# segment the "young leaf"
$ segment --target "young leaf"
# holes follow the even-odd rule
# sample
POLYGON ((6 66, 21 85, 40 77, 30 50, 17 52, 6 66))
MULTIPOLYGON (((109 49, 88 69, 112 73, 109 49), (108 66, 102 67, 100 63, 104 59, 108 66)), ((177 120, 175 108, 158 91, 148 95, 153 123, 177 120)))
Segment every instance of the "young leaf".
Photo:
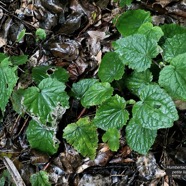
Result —
POLYGON ((114 46, 116 54, 117 53, 121 56, 122 60, 123 63, 128 65, 131 68, 137 71, 137 72, 141 72, 144 71, 150 67, 152 62, 152 58, 154 58, 160 53, 159 48, 156 41, 153 39, 147 38, 147 36, 139 34, 134 34, 136 35, 129 36, 125 38, 118 39, 115 43, 114 46))
POLYGON ((138 93, 139 89, 145 85, 150 84, 150 81, 151 83, 153 76, 152 78, 152 73, 148 70, 147 70, 143 72, 139 72, 133 71, 132 73, 128 78, 127 76, 126 82, 127 88, 132 92, 137 95, 138 95, 138 93))
POLYGON ((119 57, 115 52, 107 52, 102 59, 101 63, 99 68, 98 75, 102 82, 112 82, 113 80, 117 80, 121 79, 124 73, 124 66, 119 57))
POLYGON ((69 76, 68 72, 64 69, 59 67, 49 66, 38 66, 32 69, 32 75, 34 82, 36 82, 38 84, 44 79, 49 77, 54 78, 56 78, 58 81, 63 82, 67 82, 69 77, 69 76))
POLYGON ((27 138, 31 147, 32 148, 33 148, 46 153, 50 155, 51 155, 57 152, 59 144, 59 143, 56 137, 55 136, 55 129, 47 127, 44 125, 40 124, 37 122, 33 120, 32 119, 29 123, 29 125, 26 131, 27 138))
POLYGON ((94 105, 98 105, 105 101, 111 97, 113 92, 113 88, 111 87, 109 83, 105 82, 103 83, 97 83, 91 86, 85 93, 81 100, 81 104, 85 107, 94 106, 94 105))
POLYGON ((31 185, 34 186, 51 186, 50 182, 49 181, 49 176, 47 172, 45 171, 40 171, 35 174, 32 174, 30 178, 31 185))
POLYGON ((129 123, 126 128, 126 137, 127 143, 130 147, 132 149, 136 151, 141 154, 147 154, 150 148, 153 144, 157 135, 157 130, 152 130, 144 128, 135 121, 135 119, 131 119, 129 123))
POLYGON ((26 108, 29 112, 34 114, 35 116, 39 117, 39 119, 42 123, 51 122, 53 121, 52 112, 57 108, 55 107, 60 106, 64 108, 68 108, 69 106, 68 100, 69 98, 65 91, 65 87, 64 83, 58 81, 58 80, 50 78, 45 78, 47 79, 43 79, 39 84, 37 89, 37 87, 29 87, 29 88, 25 90, 24 98, 24 102, 23 102, 26 108))
POLYGON ((16 41, 19 42, 22 40, 26 33, 26 29, 24 29, 18 34, 17 39, 16 41))
POLYGON ((183 34, 186 33, 186 27, 183 27, 177 24, 165 24, 161 26, 162 29, 164 33, 164 37, 168 38, 172 38, 174 36, 179 34, 183 34))
POLYGON ((28 55, 21 55, 19 56, 12 56, 10 57, 10 61, 11 61, 13 65, 17 65, 18 66, 19 65, 26 64, 26 63, 28 60, 28 55))
POLYGON ((174 121, 178 120, 178 114, 174 103, 169 95, 162 89, 157 85, 146 85, 141 89, 140 89, 139 93, 141 101, 137 102, 133 107, 132 111, 133 115, 133 118, 135 118, 135 122, 143 127, 148 129, 155 130, 162 128, 167 128, 172 126, 174 121))
POLYGON ((115 95, 106 101, 100 106, 96 112, 95 119, 94 117, 93 123, 99 128, 104 129, 102 130, 107 130, 110 128, 114 128, 119 129, 123 127, 126 123, 129 117, 129 115, 127 111, 125 109, 126 104, 125 100, 121 97, 117 95, 115 95))
POLYGON ((177 56, 170 61, 170 65, 166 66, 161 70, 159 78, 159 83, 173 98, 177 99, 186 100, 186 78, 185 74, 186 64, 186 53, 185 53, 177 56))
POLYGON ((99 81, 98 79, 83 79, 77 82, 78 83, 73 83, 72 88, 71 90, 74 97, 78 99, 81 99, 85 93, 89 88, 90 87, 99 81))
POLYGON ((46 39, 46 33, 44 29, 39 28, 36 30, 36 34, 35 32, 37 39, 36 39, 38 42, 38 39, 42 40, 46 39))
POLYGON ((17 82, 18 78, 16 74, 17 67, 16 66, 12 67, 9 65, 11 65, 11 61, 10 63, 9 58, 5 58, 0 64, 0 101, 0 108, 3 113, 5 110, 5 108, 12 93, 13 89, 17 82))
POLYGON ((147 23, 142 24, 138 30, 138 31, 137 33, 146 35, 149 39, 154 39, 157 43, 159 40, 164 34, 161 28, 157 26, 154 26, 153 28, 153 24, 149 22, 145 22, 147 23))
POLYGON ((115 128, 109 128, 105 133, 102 138, 103 142, 107 142, 109 146, 110 150, 115 151, 117 151, 119 148, 119 144, 120 132, 115 128))
POLYGON ((118 19, 116 23, 116 27, 120 33, 124 36, 128 36, 137 33, 138 30, 141 25, 146 22, 151 22, 151 19, 150 12, 147 12, 143 10, 139 10, 139 9, 137 10, 129 10, 121 15, 118 19))
POLYGON ((186 33, 184 34, 180 34, 173 36, 175 37, 169 38, 165 41, 165 43, 162 48, 163 48, 163 57, 165 61, 170 62, 170 60, 177 56, 177 55, 181 54, 186 53, 186 33))
POLYGON ((87 156, 93 159, 95 158, 98 140, 98 138, 95 126, 91 124, 88 117, 84 118, 79 119, 76 123, 74 123, 68 124, 66 128, 64 130, 63 138, 65 138, 69 144, 70 144, 78 151, 84 156, 87 156))

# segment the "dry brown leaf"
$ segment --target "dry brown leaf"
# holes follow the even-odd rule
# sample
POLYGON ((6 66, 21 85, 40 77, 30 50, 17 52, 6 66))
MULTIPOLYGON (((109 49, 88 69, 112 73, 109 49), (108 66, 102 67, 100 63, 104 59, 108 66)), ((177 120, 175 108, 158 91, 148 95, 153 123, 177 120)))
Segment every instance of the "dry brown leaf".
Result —
POLYGON ((176 106, 179 110, 186 110, 186 101, 179 100, 175 100, 174 102, 176 106))
POLYGON ((0 48, 7 44, 7 42, 5 38, 0 37, 0 48))
POLYGON ((160 178, 166 175, 165 171, 160 169, 157 164, 156 161, 156 160, 153 154, 151 153, 149 153, 149 154, 138 157, 136 162, 137 168, 139 172, 139 175, 147 180, 152 180, 158 178, 160 178))
POLYGON ((162 8, 166 7, 168 5, 172 2, 176 2, 178 0, 156 0, 156 2, 152 4, 155 5, 153 4, 157 4, 161 5, 162 8))

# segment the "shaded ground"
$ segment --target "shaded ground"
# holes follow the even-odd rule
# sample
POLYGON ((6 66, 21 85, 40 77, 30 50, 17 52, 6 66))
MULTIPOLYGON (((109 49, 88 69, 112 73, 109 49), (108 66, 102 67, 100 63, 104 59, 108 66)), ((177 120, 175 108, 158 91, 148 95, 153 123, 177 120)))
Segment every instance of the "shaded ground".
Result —
MULTIPOLYGON (((70 80, 67 86, 70 87, 72 83, 84 78, 95 77, 97 72, 98 66, 104 53, 111 50, 111 42, 120 37, 112 22, 116 15, 128 9, 144 9, 150 11, 153 16, 153 21, 155 25, 160 25, 166 23, 175 23, 186 26, 186 2, 173 0, 158 1, 134 1, 131 6, 123 8, 118 7, 118 3, 114 3, 108 0, 100 0, 90 1, 86 0, 56 1, 37 1, 1 0, 0 5, 0 51, 9 55, 18 55, 25 54, 29 55, 29 62, 25 65, 21 66, 19 70, 20 79, 17 86, 28 87, 32 82, 29 76, 30 71, 34 66, 45 65, 52 65, 64 67, 70 73, 70 80), (36 43, 34 36, 36 29, 40 27, 47 31, 47 38, 42 42, 36 43), (25 28, 27 35, 18 44, 16 41, 17 36, 25 28)), ((13 161, 27 186, 29 182, 30 175, 41 169, 46 170, 50 176, 50 180, 53 185, 138 185, 186 185, 186 178, 182 177, 171 177, 165 175, 165 168, 167 164, 183 164, 186 160, 186 124, 185 106, 179 112, 180 118, 171 129, 159 130, 158 136, 149 154, 145 157, 138 154, 130 150, 126 143, 124 135, 120 142, 120 148, 118 152, 114 153, 110 151, 106 144, 100 143, 96 159, 92 161, 85 159, 70 146, 66 142, 61 139, 63 128, 69 123, 74 122, 81 114, 82 109, 79 103, 74 100, 70 100, 71 108, 65 114, 59 124, 59 131, 57 135, 61 143, 58 153, 51 157, 29 148, 25 133, 28 122, 30 118, 26 114, 23 118, 13 111, 11 103, 7 106, 5 114, 1 121, 0 142, 0 157, 7 155, 13 161)), ((95 109, 85 110, 84 115, 91 115, 95 113, 95 109)), ((6 168, 1 160, 0 165, 1 172, 6 168)), ((12 185, 9 179, 7 185, 12 185)))

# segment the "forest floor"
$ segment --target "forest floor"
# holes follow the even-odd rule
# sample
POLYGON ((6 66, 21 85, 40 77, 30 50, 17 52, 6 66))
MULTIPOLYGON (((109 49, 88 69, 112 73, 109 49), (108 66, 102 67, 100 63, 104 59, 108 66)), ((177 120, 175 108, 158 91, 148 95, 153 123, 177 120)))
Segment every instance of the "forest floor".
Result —
MULTIPOLYGON (((62 67, 67 70, 70 76, 67 87, 71 87, 72 83, 84 78, 96 77, 99 65, 104 54, 112 50, 111 43, 121 36, 113 23, 113 19, 119 14, 128 10, 142 9, 150 12, 153 18, 153 25, 159 25, 175 23, 186 27, 186 1, 170 0, 149 0, 133 1, 130 6, 119 7, 118 3, 108 0, 67 0, 63 1, 25 0, 0 0, 0 52, 8 54, 10 56, 28 55, 29 63, 19 66, 19 80, 16 86, 27 87, 32 84, 29 74, 33 66, 48 65, 62 67), (38 27, 46 30, 47 36, 45 40, 40 42, 36 42, 34 36, 38 27), (24 28, 27 34, 17 43, 17 37, 24 28)), ((67 110, 63 117, 59 123, 57 137, 61 142, 58 152, 51 156, 30 148, 25 133, 30 117, 26 113, 23 117, 14 111, 11 103, 8 103, 4 114, 0 119, 0 155, 1 159, 0 164, 0 185, 14 185, 15 181, 10 176, 14 170, 10 170, 6 171, 8 165, 2 157, 7 156, 15 166, 26 185, 30 185, 30 176, 40 170, 45 170, 49 175, 49 180, 52 185, 61 185, 66 186, 70 185, 89 186, 123 185, 130 186, 149 185, 153 186, 157 185, 172 186, 186 185, 186 176, 171 176, 166 174, 166 166, 177 164, 181 165, 186 163, 186 112, 186 103, 179 111, 179 120, 175 122, 172 128, 159 130, 156 140, 149 153, 145 156, 139 154, 131 150, 127 144, 125 138, 120 139, 120 149, 116 152, 112 152, 105 143, 99 143, 97 154, 95 159, 91 160, 84 158, 71 146, 62 139, 62 131, 68 123, 72 123, 80 117, 82 109, 75 100, 70 100, 71 109, 67 110)), ((95 113, 94 108, 83 112, 84 115, 90 115, 95 113)))

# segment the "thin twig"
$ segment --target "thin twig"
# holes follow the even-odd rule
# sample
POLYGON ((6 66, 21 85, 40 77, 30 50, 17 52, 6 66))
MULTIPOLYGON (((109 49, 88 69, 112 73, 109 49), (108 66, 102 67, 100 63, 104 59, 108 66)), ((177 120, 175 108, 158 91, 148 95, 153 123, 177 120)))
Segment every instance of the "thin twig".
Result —
POLYGON ((25 127, 28 121, 29 117, 27 117, 24 123, 19 132, 15 137, 16 139, 18 137, 25 127))
POLYGON ((86 109, 87 108, 83 108, 83 109, 79 115, 77 119, 79 120, 84 113, 85 113, 86 109))
POLYGON ((5 156, 3 159, 3 163, 4 163, 12 178, 16 186, 26 186, 26 185, 20 175, 17 169, 14 164, 9 158, 5 156))

